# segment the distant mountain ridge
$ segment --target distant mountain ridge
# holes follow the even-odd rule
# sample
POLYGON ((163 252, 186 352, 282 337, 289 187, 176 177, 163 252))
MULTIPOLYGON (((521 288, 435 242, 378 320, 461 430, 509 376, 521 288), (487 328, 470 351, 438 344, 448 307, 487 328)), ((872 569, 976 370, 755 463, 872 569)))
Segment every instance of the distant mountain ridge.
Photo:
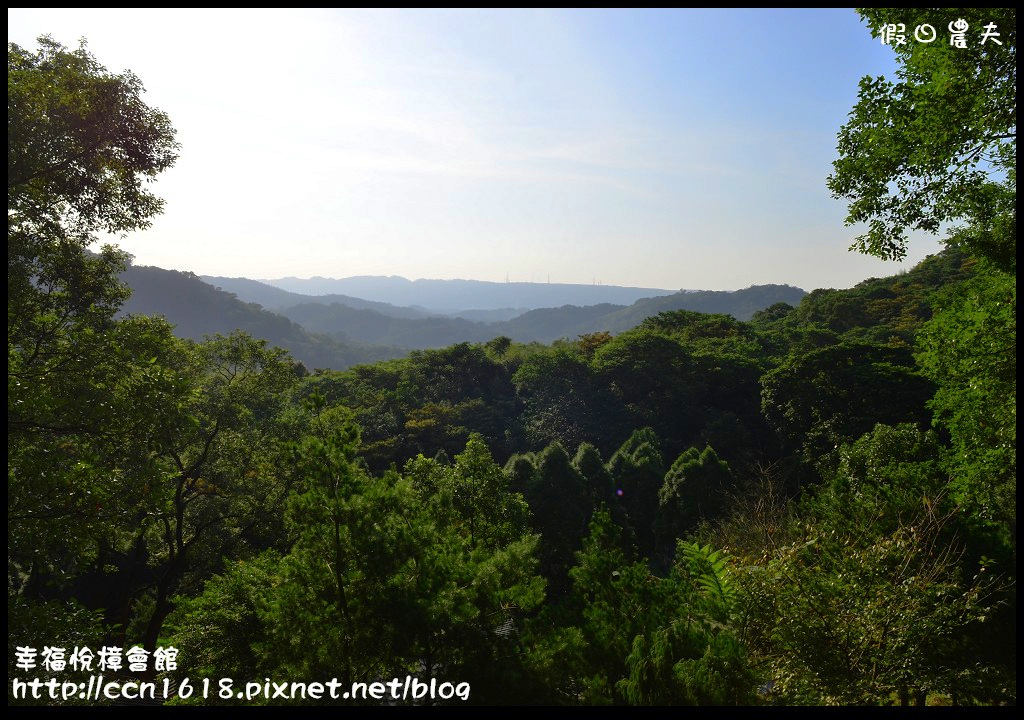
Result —
POLYGON ((384 302, 373 301, 341 294, 311 295, 288 291, 260 281, 237 277, 199 276, 203 281, 226 292, 232 293, 245 302, 256 303, 272 311, 305 303, 314 302, 327 304, 340 303, 355 309, 371 309, 389 317, 412 318, 428 317, 433 314, 422 308, 400 307, 384 302))
POLYGON ((685 310, 732 315, 740 320, 749 320, 753 313, 780 302, 796 306, 806 294, 802 289, 784 285, 765 285, 734 291, 701 291, 677 293, 666 296, 641 299, 629 306, 607 303, 585 306, 569 305, 531 310, 509 320, 494 322, 476 322, 458 317, 434 317, 414 319, 384 316, 380 313, 366 308, 353 308, 343 303, 306 302, 292 307, 281 308, 279 312, 310 331, 329 335, 343 341, 422 349, 443 347, 460 342, 484 342, 499 336, 506 336, 516 341, 549 343, 561 338, 572 339, 580 335, 601 331, 616 333, 631 329, 648 317, 670 310, 685 310))
POLYGON ((308 279, 288 278, 260 281, 279 289, 311 296, 335 294, 343 294, 371 301, 388 303, 395 306, 418 306, 439 314, 453 314, 468 310, 496 310, 508 308, 523 308, 527 310, 568 305, 587 306, 607 303, 629 305, 642 298, 675 294, 678 290, 601 285, 514 282, 506 283, 472 280, 440 280, 428 279, 410 280, 397 276, 356 276, 338 279, 316 277, 308 279))
POLYGON ((162 315, 175 326, 174 335, 200 341, 204 335, 227 334, 239 329, 289 351, 293 358, 301 362, 310 370, 318 368, 343 369, 356 364, 374 362, 407 354, 408 348, 371 347, 359 342, 344 343, 337 339, 311 333, 286 317, 263 309, 257 304, 243 302, 233 295, 202 281, 193 273, 162 269, 155 267, 130 265, 119 277, 133 292, 117 315, 162 315))
MULTIPOLYGON (((358 309, 327 298, 297 294, 244 278, 229 279, 240 291, 239 296, 201 281, 194 273, 131 265, 121 278, 133 291, 120 314, 160 314, 176 325, 175 335, 200 339, 205 334, 227 334, 238 328, 288 350, 309 369, 328 368, 339 369, 405 355, 412 349, 446 346, 458 342, 484 342, 503 335, 522 342, 545 342, 601 331, 620 333, 659 313, 674 310, 729 314, 739 320, 749 320, 756 312, 784 302, 779 312, 801 318, 804 323, 818 323, 840 333, 851 323, 872 326, 876 315, 900 327, 914 328, 930 316, 930 306, 919 294, 961 278, 965 272, 959 255, 945 251, 894 277, 866 280, 850 290, 818 289, 811 293, 786 285, 762 285, 735 291, 696 291, 644 298, 629 305, 611 304, 538 308, 498 322, 481 322, 458 317, 426 316, 421 308, 405 308, 344 296, 345 301, 363 304, 358 309), (255 293, 269 305, 300 301, 276 314, 241 295, 255 293)), ((499 311, 466 312, 470 317, 491 318, 519 311, 507 309, 499 311)))
MULTIPOLYGON (((196 339, 215 333, 227 334, 238 328, 286 349, 309 368, 343 369, 352 365, 402 356, 414 349, 437 348, 463 342, 485 342, 504 335, 516 341, 545 343, 599 331, 622 332, 661 312, 680 309, 732 315, 740 320, 748 320, 755 312, 780 302, 797 306, 806 294, 802 289, 784 285, 755 286, 737 291, 695 291, 641 298, 630 304, 603 303, 588 305, 567 304, 524 311, 510 308, 466 310, 463 317, 428 314, 424 308, 401 307, 344 295, 307 296, 244 278, 209 278, 219 286, 215 287, 192 273, 131 265, 121 277, 133 290, 121 313, 160 314, 176 325, 175 334, 196 339), (264 309, 264 304, 275 307, 277 313, 264 309)), ((568 286, 604 289, 615 286, 568 286)))

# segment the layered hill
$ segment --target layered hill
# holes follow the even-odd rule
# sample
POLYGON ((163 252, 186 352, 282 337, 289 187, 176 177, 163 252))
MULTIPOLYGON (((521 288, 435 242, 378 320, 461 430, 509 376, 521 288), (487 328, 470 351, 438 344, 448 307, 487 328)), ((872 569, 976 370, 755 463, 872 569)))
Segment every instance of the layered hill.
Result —
MULTIPOLYGON (((430 314, 422 307, 405 307, 343 295, 306 296, 246 278, 209 277, 207 283, 192 273, 133 265, 121 277, 134 291, 123 313, 162 314, 175 325, 178 336, 199 339, 204 335, 241 329, 286 349, 310 368, 338 368, 400 356, 413 349, 438 348, 461 342, 484 342, 503 335, 516 341, 548 343, 597 331, 621 332, 662 311, 680 309, 727 314, 746 321, 756 311, 780 302, 796 305, 806 293, 800 289, 782 285, 757 286, 737 291, 696 291, 642 298, 629 305, 607 303, 540 308, 527 311, 504 309, 468 309, 460 314, 478 318, 513 317, 493 322, 430 314)), ((609 286, 574 286, 583 288, 638 292, 642 290, 609 286)), ((569 286, 537 286, 546 292, 562 291, 569 286)), ((498 283, 480 283, 487 286, 506 287, 498 283)))
POLYGON ((257 304, 243 302, 234 295, 207 284, 191 273, 146 266, 130 266, 120 277, 133 291, 119 314, 162 315, 175 326, 175 334, 179 337, 200 340, 207 334, 228 334, 238 328, 287 350, 310 370, 318 368, 343 369, 356 364, 403 356, 408 351, 403 348, 370 347, 359 343, 344 343, 337 339, 311 333, 286 317, 265 310, 257 304))
POLYGON ((806 293, 801 289, 783 285, 765 285, 734 291, 694 291, 638 300, 631 305, 602 304, 585 306, 568 305, 531 310, 509 320, 486 323, 451 317, 436 317, 412 319, 385 316, 373 310, 353 308, 343 303, 324 304, 311 297, 299 305, 281 308, 279 312, 311 331, 328 334, 344 340, 424 349, 442 347, 459 342, 484 342, 499 336, 506 336, 516 341, 549 343, 561 338, 572 339, 580 335, 602 331, 618 333, 636 326, 646 318, 668 310, 684 310, 731 315, 740 320, 747 320, 756 312, 777 303, 797 305, 806 293))
POLYGON ((358 276, 338 279, 316 277, 308 279, 286 278, 263 281, 270 285, 287 291, 316 296, 342 294, 398 306, 424 308, 436 314, 453 315, 466 310, 495 310, 509 308, 534 309, 570 305, 587 306, 607 303, 629 305, 642 298, 674 294, 676 290, 605 285, 511 282, 502 283, 472 280, 445 280, 427 279, 411 280, 396 276, 358 276))
POLYGON ((927 298, 932 289, 969 274, 960 255, 948 251, 924 261, 908 272, 888 278, 866 280, 850 290, 818 289, 809 294, 788 285, 760 285, 736 291, 689 291, 639 299, 629 305, 608 303, 539 308, 523 312, 513 309, 462 311, 471 318, 516 317, 490 322, 430 314, 422 307, 404 307, 347 296, 307 296, 243 278, 210 278, 222 287, 215 287, 191 273, 132 265, 121 277, 134 291, 121 313, 161 314, 175 325, 178 336, 199 339, 204 335, 241 329, 286 349, 309 368, 343 369, 354 365, 403 356, 413 349, 437 348, 463 342, 485 342, 501 335, 520 342, 551 342, 595 332, 621 333, 664 311, 683 310, 729 315, 744 321, 775 305, 789 320, 822 325, 841 333, 851 327, 874 326, 864 318, 885 317, 884 327, 916 327, 931 314, 927 298), (270 313, 255 297, 280 310, 270 313))

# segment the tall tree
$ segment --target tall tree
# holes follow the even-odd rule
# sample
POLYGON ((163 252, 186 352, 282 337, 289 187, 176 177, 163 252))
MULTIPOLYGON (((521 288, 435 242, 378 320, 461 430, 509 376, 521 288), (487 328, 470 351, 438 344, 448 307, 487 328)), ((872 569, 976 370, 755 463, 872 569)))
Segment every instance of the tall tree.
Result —
POLYGON ((286 522, 293 541, 287 554, 231 564, 224 576, 211 581, 197 599, 183 599, 172 623, 184 653, 205 668, 213 661, 260 676, 338 677, 342 683, 412 672, 427 682, 438 675, 471 683, 474 700, 510 699, 503 671, 514 672, 522 652, 514 630, 517 616, 533 611, 543 600, 544 581, 535 574, 537 537, 525 532, 522 497, 507 491, 501 469, 491 461, 479 436, 448 466, 420 456, 407 464, 405 477, 391 470, 378 478, 367 473, 357 461, 358 431, 345 408, 326 408, 316 396, 305 405, 313 415, 309 433, 291 447, 297 490, 289 499, 286 522), (223 648, 208 649, 208 638, 230 638, 240 630, 251 634, 243 644, 230 639, 223 648))
POLYGON ((542 534, 543 542, 540 552, 543 573, 549 579, 550 595, 559 598, 568 587, 568 570, 586 532, 591 508, 584 477, 572 464, 567 451, 556 441, 536 455, 536 469, 526 490, 526 497, 529 502, 535 528, 542 534))
POLYGON ((616 488, 616 501, 612 506, 613 517, 619 520, 621 516, 616 510, 625 510, 630 528, 634 533, 641 552, 647 556, 654 548, 654 526, 658 505, 658 492, 663 483, 665 469, 658 436, 650 427, 635 430, 609 460, 607 466, 616 488))
POLYGON ((95 299, 111 300, 94 278, 69 272, 68 264, 95 268, 96 262, 85 262, 79 252, 92 242, 95 231, 118 233, 145 228, 164 204, 143 185, 174 163, 178 147, 168 116, 142 102, 143 85, 133 73, 111 74, 82 46, 73 52, 46 36, 39 38, 40 49, 33 53, 10 42, 8 58, 8 179, 9 313, 40 304, 45 295, 49 300, 64 299, 62 311, 86 310, 95 299))
POLYGON ((674 548, 676 539, 683 537, 701 521, 717 519, 727 504, 727 494, 732 488, 733 482, 728 463, 719 459, 713 448, 708 444, 702 452, 694 446, 681 454, 665 474, 664 483, 658 493, 658 514, 656 522, 658 534, 674 548))
POLYGON ((140 504, 140 524, 148 536, 155 577, 152 587, 154 605, 142 639, 148 649, 155 648, 164 619, 173 607, 171 599, 190 574, 203 577, 226 556, 235 556, 247 538, 259 534, 257 529, 281 514, 289 486, 276 467, 279 441, 275 424, 287 390, 297 379, 285 352, 238 331, 227 337, 218 336, 194 347, 188 363, 176 368, 179 377, 188 378, 187 394, 164 413, 175 418, 151 440, 154 471, 148 492, 140 504))
POLYGON ((145 491, 153 432, 164 423, 165 404, 180 401, 184 383, 167 368, 179 361, 182 350, 165 323, 140 319, 114 324, 113 317, 128 291, 117 279, 127 255, 107 245, 97 254, 86 252, 98 231, 121 233, 145 227, 163 204, 143 185, 173 164, 178 146, 168 116, 142 102, 142 84, 132 73, 111 74, 82 46, 74 52, 43 36, 35 53, 10 42, 8 49, 8 482, 9 558, 12 570, 9 591, 21 592, 50 572, 67 579, 95 554, 98 537, 135 519, 138 499, 145 491))
POLYGON ((976 277, 951 289, 936 301, 940 309, 918 336, 916 357, 924 373, 939 387, 931 403, 938 424, 950 431, 952 447, 948 457, 959 499, 983 517, 999 520, 1008 529, 1016 528, 1016 278, 1009 274, 986 270, 976 277))

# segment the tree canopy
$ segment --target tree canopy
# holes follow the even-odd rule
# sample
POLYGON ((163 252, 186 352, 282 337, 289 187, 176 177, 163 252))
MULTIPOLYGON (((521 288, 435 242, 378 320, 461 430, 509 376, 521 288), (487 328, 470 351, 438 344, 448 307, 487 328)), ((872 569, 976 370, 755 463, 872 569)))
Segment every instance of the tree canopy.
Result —
POLYGON ((161 210, 163 202, 142 185, 175 163, 178 148, 168 116, 142 102, 143 84, 131 71, 113 75, 89 53, 84 43, 76 50, 69 50, 46 35, 38 39, 40 49, 34 53, 9 43, 8 86, 8 179, 9 231, 51 233, 59 228, 67 239, 85 240, 89 233, 99 230, 115 233, 143 228, 161 210))
POLYGON ((887 259, 902 259, 906 255, 907 231, 939 232, 947 223, 963 220, 973 224, 973 232, 952 236, 1005 269, 1015 268, 1016 46, 1015 8, 942 9, 876 8, 858 10, 877 39, 889 25, 905 26, 905 43, 892 42, 898 65, 895 79, 868 76, 861 80, 858 100, 839 134, 839 154, 827 183, 835 197, 849 200, 848 224, 868 223, 868 229, 855 240, 855 249, 887 259), (947 27, 958 20, 968 24, 964 48, 950 44, 947 27), (938 40, 923 43, 912 35, 916 28, 927 25, 938 29, 938 40), (984 37, 988 27, 999 36, 984 37))

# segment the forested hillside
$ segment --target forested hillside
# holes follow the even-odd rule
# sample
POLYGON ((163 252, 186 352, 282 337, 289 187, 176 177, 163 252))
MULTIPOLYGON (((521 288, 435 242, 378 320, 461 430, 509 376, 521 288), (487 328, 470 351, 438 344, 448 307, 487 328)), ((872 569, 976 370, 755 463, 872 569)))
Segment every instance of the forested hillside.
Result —
MULTIPOLYGON (((175 704, 382 704, 378 696, 244 697, 245 683, 320 683, 345 689, 403 676, 452 689, 445 698, 391 698, 392 704, 491 705, 1013 705, 1016 700, 1015 10, 960 10, 973 26, 997 21, 1006 43, 1002 55, 926 44, 895 48, 902 72, 896 83, 866 78, 840 140, 829 188, 849 205, 859 250, 901 258, 911 230, 950 230, 944 250, 901 274, 768 304, 749 298, 750 318, 649 304, 599 315, 601 328, 527 343, 503 334, 340 370, 303 368, 298 353, 336 353, 333 343, 185 274, 131 267, 120 249, 86 250, 99 233, 143 229, 162 208, 144 182, 173 165, 180 150, 168 115, 143 103, 135 75, 110 73, 84 46, 72 51, 44 36, 35 51, 9 43, 8 610, 10 704, 116 704, 89 692, 103 651, 115 646, 152 659, 105 675, 175 690, 153 701, 175 704), (118 278, 133 278, 180 303, 179 333, 200 335, 224 322, 233 332, 181 338, 118 278), (202 324, 186 324, 199 307, 222 307, 202 324), (961 161, 978 147, 989 167, 961 161), (82 647, 98 654, 92 668, 81 667, 82 647), (35 678, 42 694, 16 693, 35 678), (176 650, 173 668, 155 661, 176 650)), ((863 10, 873 28, 885 24, 885 10, 863 10)), ((561 308, 582 329, 589 310, 561 308)), ((901 22, 928 20, 927 11, 906 11, 901 22)))
MULTIPOLYGON (((241 278, 209 278, 219 287, 201 286, 199 278, 186 273, 132 266, 120 277, 134 291, 121 312, 164 315, 176 328, 178 336, 200 340, 204 334, 240 329, 288 350, 310 368, 343 369, 359 363, 399 357, 411 349, 441 348, 459 342, 485 342, 503 335, 522 342, 549 342, 595 332, 620 332, 636 326, 647 317, 663 310, 688 309, 729 314, 741 319, 780 301, 796 305, 805 292, 788 286, 759 286, 737 291, 701 291, 641 299, 630 306, 608 304, 537 309, 516 314, 513 319, 489 322, 429 314, 420 310, 342 296, 302 296, 241 278), (277 311, 270 312, 255 305, 267 303, 277 311), (237 293, 248 302, 231 297, 237 293), (221 284, 231 292, 221 292, 221 284)), ((498 311, 475 311, 484 316, 498 311)))
POLYGON ((356 364, 404 356, 409 351, 404 347, 391 347, 330 337, 309 332, 286 317, 266 310, 256 304, 242 302, 232 294, 210 286, 191 273, 131 265, 119 276, 132 292, 120 308, 118 315, 143 315, 162 316, 172 325, 174 334, 180 338, 201 341, 206 335, 225 334, 240 330, 271 345, 287 350, 293 358, 310 370, 318 368, 343 369, 356 364))
POLYGON ((376 302, 346 295, 326 295, 312 296, 284 290, 265 283, 245 278, 232 278, 213 276, 201 276, 203 281, 233 294, 245 302, 258 304, 271 311, 279 311, 284 308, 313 302, 328 305, 338 303, 353 309, 370 309, 388 317, 409 318, 429 317, 432 313, 410 307, 401 307, 382 302, 376 302))

